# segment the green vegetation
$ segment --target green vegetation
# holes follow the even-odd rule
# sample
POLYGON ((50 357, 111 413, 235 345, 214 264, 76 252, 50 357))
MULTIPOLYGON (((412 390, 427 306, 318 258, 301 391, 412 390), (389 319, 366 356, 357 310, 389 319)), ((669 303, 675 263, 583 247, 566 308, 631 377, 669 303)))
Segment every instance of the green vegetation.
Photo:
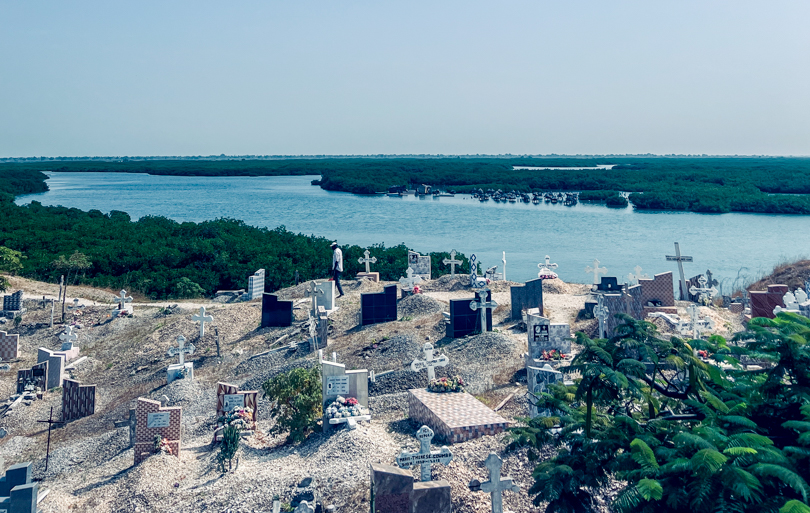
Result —
MULTIPOLYGON (((22 261, 26 258, 18 251, 15 251, 4 246, 0 246, 0 273, 13 274, 23 269, 22 261)), ((0 292, 6 291, 10 285, 7 278, 0 274, 0 292)))
POLYGON ((310 369, 297 368, 266 381, 262 386, 265 398, 269 397, 274 402, 270 414, 277 422, 270 431, 274 434, 289 432, 287 442, 303 442, 309 433, 315 429, 322 414, 322 388, 320 372, 317 366, 310 369))
POLYGON ((608 207, 615 208, 624 208, 628 206, 628 200, 617 191, 606 191, 598 190, 596 191, 584 191, 579 194, 579 199, 583 201, 604 202, 608 207))
POLYGON ((224 473, 231 470, 232 461, 239 449, 239 445, 241 437, 241 433, 238 427, 230 425, 226 425, 223 429, 222 434, 222 438, 219 452, 217 456, 217 466, 219 471, 224 473))
POLYGON ((806 511, 810 488, 805 480, 810 470, 810 319, 781 312, 777 319, 753 319, 747 331, 736 335, 731 343, 716 335, 707 340, 659 339, 654 325, 624 316, 618 337, 593 340, 578 332, 577 339, 584 348, 569 368, 582 376, 574 386, 554 385, 538 398, 538 406, 551 409, 553 416, 524 419, 525 425, 511 430, 510 448, 529 446, 529 458, 537 458, 537 449, 552 446, 558 449, 557 457, 540 463, 533 473, 535 483, 530 491, 536 504, 547 502, 547 512, 576 512, 592 510, 592 500, 603 493, 613 478, 624 484, 611 506, 617 512, 659 513, 684 511, 713 512, 806 511), (769 368, 747 371, 739 365, 743 354, 773 363, 769 368), (707 358, 696 357, 697 351, 706 352, 707 358))

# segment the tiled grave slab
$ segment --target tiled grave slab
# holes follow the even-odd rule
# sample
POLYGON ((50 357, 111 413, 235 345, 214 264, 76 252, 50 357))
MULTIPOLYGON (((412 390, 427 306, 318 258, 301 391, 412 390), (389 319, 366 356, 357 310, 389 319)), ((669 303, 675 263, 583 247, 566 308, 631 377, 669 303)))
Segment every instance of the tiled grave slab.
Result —
POLYGON ((450 443, 463 442, 487 435, 494 435, 503 431, 509 426, 509 422, 469 394, 465 393, 433 393, 423 389, 411 389, 408 396, 409 406, 409 417, 419 424, 427 425, 433 429, 437 435, 450 443))

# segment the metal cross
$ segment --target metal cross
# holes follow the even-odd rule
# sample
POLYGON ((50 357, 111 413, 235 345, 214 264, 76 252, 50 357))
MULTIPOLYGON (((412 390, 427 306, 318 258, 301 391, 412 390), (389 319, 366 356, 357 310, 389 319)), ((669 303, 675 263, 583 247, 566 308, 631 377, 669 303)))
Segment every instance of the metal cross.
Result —
POLYGON ((508 491, 518 492, 521 488, 514 483, 511 477, 507 477, 501 478, 502 462, 501 458, 494 453, 490 453, 485 461, 485 465, 489 471, 489 480, 480 484, 480 490, 491 494, 491 509, 492 513, 503 513, 503 502, 502 491, 508 491))
POLYGON ((646 274, 641 274, 642 268, 638 265, 633 268, 634 273, 628 274, 629 284, 634 285, 639 283, 639 279, 649 279, 649 276, 646 274))
POLYGON ((599 274, 606 274, 608 270, 604 267, 599 267, 600 262, 597 258, 593 262, 593 267, 588 266, 584 269, 587 274, 594 274, 594 279, 593 284, 598 286, 599 280, 599 274))
POLYGON ((174 356, 179 355, 179 364, 183 366, 185 362, 184 355, 187 354, 193 354, 195 349, 194 343, 190 343, 186 346, 185 344, 186 340, 184 336, 181 335, 177 337, 178 348, 170 347, 167 352, 167 356, 174 356))
POLYGON ((707 270, 705 274, 707 278, 707 282, 710 287, 713 287, 718 285, 719 284, 717 280, 712 278, 713 274, 710 270, 707 270))
POLYGON ((594 316, 598 319, 599 323, 599 338, 607 338, 606 329, 606 323, 609 314, 609 310, 604 303, 604 296, 600 294, 598 297, 598 302, 596 307, 594 307, 594 316))
POLYGON ((365 264, 366 273, 370 273, 370 263, 376 263, 377 261, 376 257, 370 257, 370 252, 368 249, 364 251, 365 258, 359 258, 357 263, 365 264))
POLYGON ((490 291, 489 289, 486 289, 478 291, 478 300, 471 300, 470 307, 473 311, 480 310, 481 314, 481 333, 487 332, 486 313, 487 309, 493 309, 499 305, 494 300, 486 301, 487 296, 490 291))
POLYGON ((404 277, 399 280, 405 290, 413 290, 414 285, 422 282, 422 278, 418 275, 414 275, 414 270, 409 266, 406 272, 407 278, 404 277))
POLYGON ((200 339, 203 339, 204 335, 204 327, 206 322, 213 322, 214 320, 213 316, 210 315, 206 316, 205 306, 201 306, 198 315, 192 316, 192 321, 200 322, 200 339))
POLYGON ((403 451, 397 458, 397 465, 401 468, 410 468, 415 465, 420 465, 421 469, 420 480, 426 482, 431 480, 431 465, 434 463, 441 463, 448 466, 452 459, 452 453, 446 446, 442 446, 441 451, 430 451, 431 440, 434 436, 434 432, 427 426, 423 425, 417 432, 416 435, 420 442, 420 449, 416 452, 407 452, 403 451))
POLYGON ((78 339, 78 335, 73 332, 73 326, 68 324, 65 328, 65 332, 59 335, 60 340, 62 340, 63 344, 71 344, 78 339))
POLYGON ((316 282, 312 281, 306 289, 306 293, 311 296, 312 302, 312 309, 313 315, 317 315, 317 296, 324 296, 324 291, 318 288, 316 282))
POLYGON ((119 296, 115 298, 118 301, 119 305, 119 310, 122 311, 125 309, 125 304, 133 301, 133 298, 127 296, 127 292, 125 290, 121 290, 119 296))
POLYGON ((59 421, 53 420, 53 407, 51 407, 50 410, 49 420, 38 420, 35 422, 42 423, 48 423, 48 435, 46 453, 46 465, 44 471, 46 473, 48 469, 49 455, 50 445, 51 431, 53 424, 65 424, 65 421, 59 421))
POLYGON ((690 256, 683 256, 680 254, 680 250, 678 242, 675 242, 675 249, 676 255, 674 256, 667 255, 666 258, 667 261, 677 261, 678 263, 679 272, 681 281, 681 285, 680 289, 681 293, 681 300, 687 300, 686 295, 688 290, 687 283, 685 277, 682 262, 692 262, 693 258, 690 256))
POLYGON ((550 260, 551 260, 549 255, 545 255, 545 263, 539 263, 537 266, 540 270, 538 274, 538 278, 543 279, 553 279, 557 278, 557 274, 552 271, 552 269, 555 269, 559 266, 555 263, 551 263, 550 260))
POLYGON ((451 265, 451 276, 455 276, 455 266, 464 263, 460 260, 456 260, 455 258, 457 254, 456 250, 452 249, 450 253, 450 259, 443 259, 443 265, 451 265))
POLYGON ((699 300, 701 296, 706 295, 710 301, 718 292, 715 287, 707 288, 708 282, 705 276, 701 275, 698 279, 698 281, 701 287, 690 287, 689 292, 690 294, 698 296, 699 300))
POLYGON ((428 380, 431 381, 435 379, 434 367, 444 367, 449 364, 449 360, 446 355, 442 354, 434 358, 434 346, 428 342, 424 344, 422 350, 423 356, 423 360, 415 359, 411 365, 411 370, 414 372, 418 372, 427 368, 428 380))

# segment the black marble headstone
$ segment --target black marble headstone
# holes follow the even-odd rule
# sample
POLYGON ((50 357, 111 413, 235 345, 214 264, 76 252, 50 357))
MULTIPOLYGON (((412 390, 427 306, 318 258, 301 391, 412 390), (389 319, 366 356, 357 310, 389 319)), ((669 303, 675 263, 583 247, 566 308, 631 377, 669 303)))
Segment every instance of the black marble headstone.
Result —
POLYGON ((543 312, 543 290, 542 285, 543 279, 536 279, 527 281, 524 286, 514 286, 510 287, 511 299, 511 316, 512 320, 518 320, 522 319, 522 311, 525 309, 539 308, 541 316, 543 312))
POLYGON ((275 294, 267 293, 262 293, 262 310, 261 327, 287 327, 292 325, 293 321, 293 301, 280 301, 275 294))
POLYGON ((391 322, 397 319, 397 285, 389 285, 384 287, 384 291, 379 293, 365 293, 361 294, 361 325, 367 325, 385 322, 391 322))
POLYGON ((597 286, 597 290, 603 292, 618 292, 622 290, 622 286, 618 284, 618 279, 615 277, 602 277, 599 284, 597 286))
POLYGON ((22 290, 19 290, 14 293, 3 297, 3 311, 18 311, 22 309, 22 290))
MULTIPOLYGON (((481 317, 480 310, 471 310, 470 303, 478 300, 477 296, 476 298, 453 300, 450 301, 450 322, 447 326, 446 331, 446 336, 450 338, 459 338, 475 332, 481 332, 481 317)), ((492 309, 486 309, 486 315, 487 331, 492 331, 492 309)), ((491 291, 488 291, 486 301, 491 301, 491 291)))

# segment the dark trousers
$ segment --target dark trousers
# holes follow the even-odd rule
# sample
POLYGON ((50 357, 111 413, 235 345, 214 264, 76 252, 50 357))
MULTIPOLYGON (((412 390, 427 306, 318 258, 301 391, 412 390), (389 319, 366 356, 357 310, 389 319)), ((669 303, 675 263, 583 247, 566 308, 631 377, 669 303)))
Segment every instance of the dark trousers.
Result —
POLYGON ((340 283, 340 279, 341 271, 335 270, 333 270, 333 278, 340 296, 344 294, 340 283))

